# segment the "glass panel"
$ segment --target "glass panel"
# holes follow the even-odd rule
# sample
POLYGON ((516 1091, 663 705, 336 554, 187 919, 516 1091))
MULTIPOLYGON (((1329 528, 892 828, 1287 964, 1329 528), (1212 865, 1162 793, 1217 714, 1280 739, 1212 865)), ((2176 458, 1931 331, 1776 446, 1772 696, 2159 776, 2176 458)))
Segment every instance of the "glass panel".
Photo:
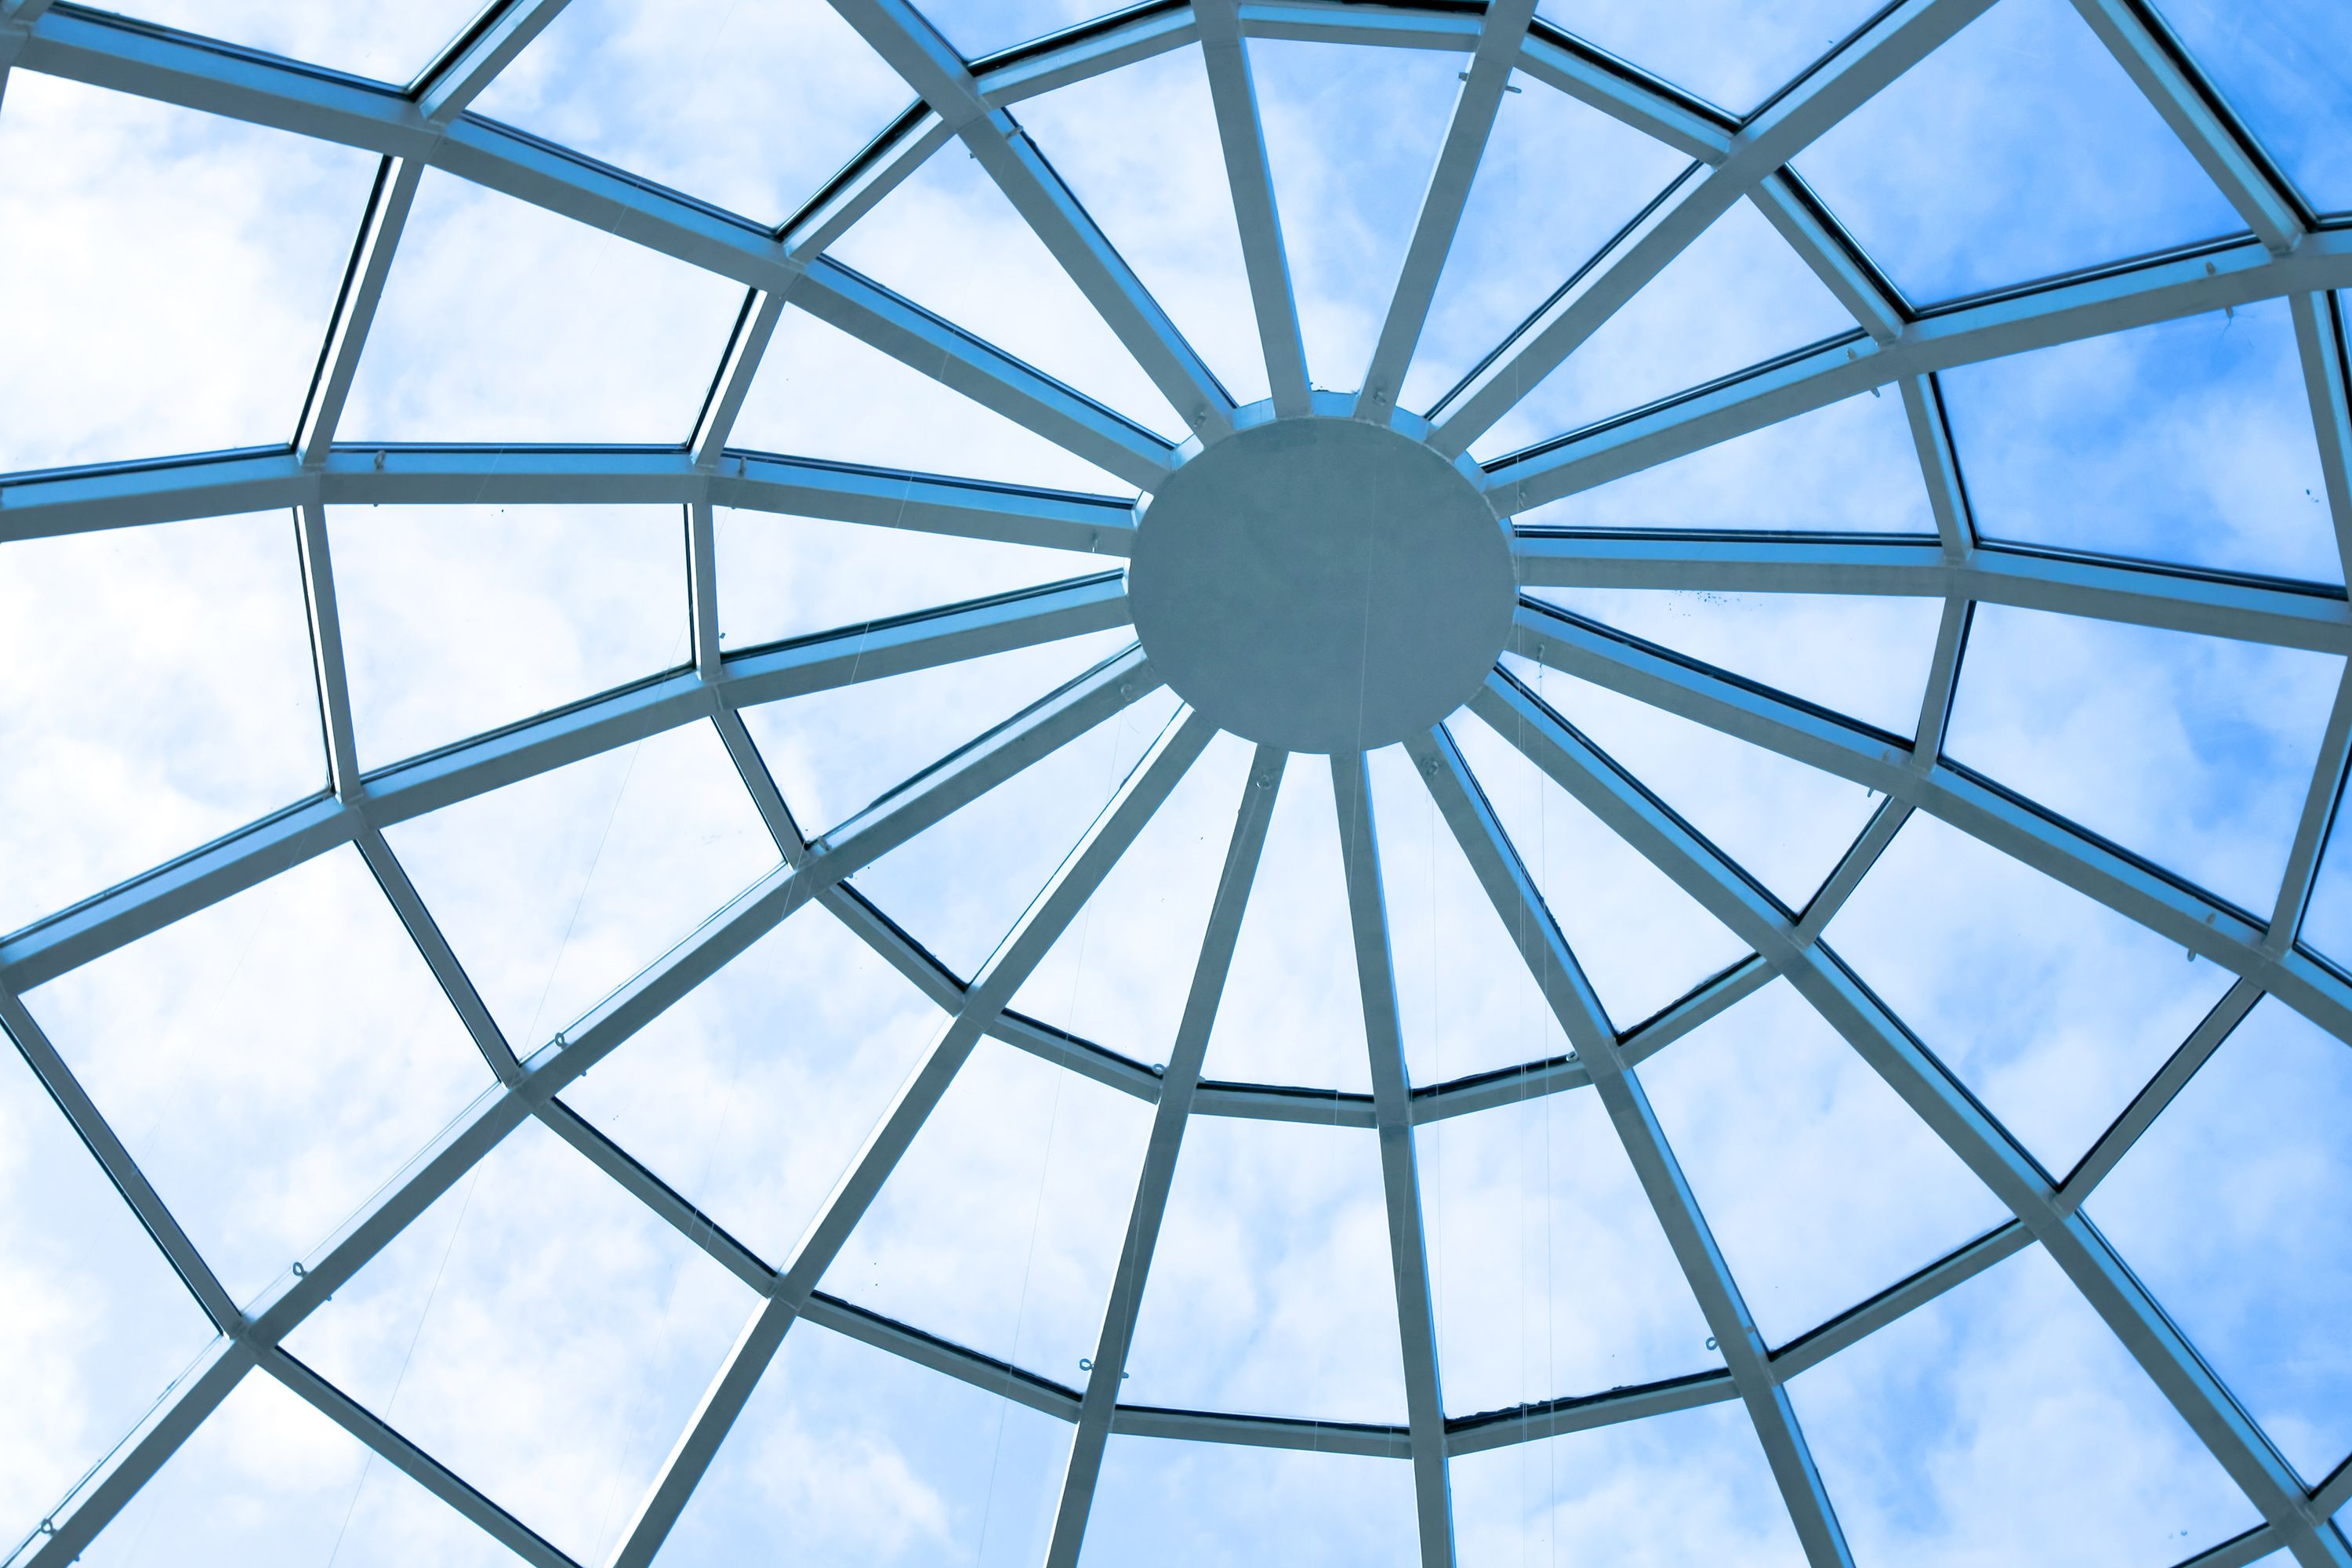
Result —
POLYGON ((265 1373, 251 1373, 78 1560, 92 1568, 142 1568, 163 1561, 199 1568, 239 1568, 250 1563, 331 1563, 343 1568, 427 1562, 464 1568, 512 1568, 520 1560, 265 1373))
POLYGON ((2327 0, 2280 0, 2251 8, 2217 0, 2166 0, 2160 9, 2201 65, 2315 207, 2335 212, 2352 207, 2352 167, 2343 151, 2352 140, 2352 80, 2345 64, 2352 56, 2352 14, 2327 0))
POLYGON ((2212 965, 2184 962, 2182 949, 1923 813, 1915 814, 1826 931, 1829 943, 2052 1173, 2069 1170, 2220 997, 2231 978, 2212 965))
MULTIPOLYGON (((1868 789, 1572 677, 1547 671, 1544 690, 1553 707, 1793 910, 1802 909, 1866 826, 1878 803, 1868 789)), ((1533 679, 1533 666, 1520 666, 1522 674, 1533 679)))
POLYGON ((975 975, 1174 714, 1178 700, 1163 688, 1045 758, 860 872, 854 882, 958 973, 975 975))
POLYGON ((1129 1403, 1300 1415, 1328 1420, 1402 1421, 1405 1410, 1394 1291, 1377 1140, 1369 1131, 1194 1116, 1188 1124, 1150 1275, 1143 1296, 1122 1399, 1129 1403))
POLYGON ((2242 221, 2086 25, 2060 0, 2003 0, 1837 126, 1800 157, 1801 172, 1915 301, 1940 300, 2243 229, 2242 221))
POLYGON ((1905 738, 1915 732, 1941 616, 1939 599, 1795 594, 1548 588, 1531 595, 1905 738))
POLYGON ((1806 1561, 1743 1406, 1728 1403, 1455 1458, 1450 1467, 1461 1562, 1467 1568, 1513 1568, 1534 1561, 1659 1563, 1715 1563, 1794 1567, 1806 1561))
POLYGON ((7 1399, 0 1402, 0 1543, 13 1547, 139 1419, 214 1336, 210 1324, 16 1049, 0 1036, 0 1300, 5 1302, 11 1345, 3 1363, 7 1399))
POLYGON ((765 1259, 783 1261, 937 1030, 941 1016, 922 995, 824 910, 808 905, 664 1013, 625 1047, 564 1091, 564 1101, 765 1259))
POLYGON ((2341 1132, 2352 1112, 2352 1052, 2282 1004, 2265 1000, 2229 1038, 2093 1196, 2088 1206, 2095 1221, 2304 1477, 2316 1485, 2352 1450, 2352 1359, 2343 1348, 2341 1327, 2352 1298, 2352 1237, 2323 1216, 2343 1215, 2352 1204, 2352 1154, 2341 1132))
POLYGON ((1268 397, 1268 384, 1204 68, 1200 52, 1187 47, 1083 81, 1019 105, 1018 117, 1166 312, 1233 394, 1244 405, 1268 397))
POLYGON ((2284 300, 2268 300, 1955 369, 1940 378, 1976 524, 1984 536, 2166 561, 2335 582, 2343 580, 2291 318, 2284 300))
POLYGON ((1464 714, 1449 726, 1613 1022, 1621 1031, 1663 1008, 1701 981, 1747 956, 1748 950, 1695 901, 1482 721, 1464 714))
POLYGON ((1789 985, 1779 982, 1674 1045, 1640 1069, 1659 1116, 1751 1311, 1769 1343, 1781 1344, 2010 1218, 2008 1213, 1838 1035, 1789 985))
POLYGON ((1344 871, 1329 767, 1323 756, 1293 756, 1283 775, 1204 1062, 1207 1078, 1303 1085, 1369 1093, 1370 1083, 1360 982, 1348 910, 1344 871))
POLYGON ((474 109, 767 224, 779 224, 895 117, 911 96, 904 83, 823 0, 745 6, 735 0, 575 0, 495 79, 474 109))
POLYGON ((2038 1247, 1997 1266, 1786 1385, 1857 1561, 1868 1563, 2045 1562, 2126 1564, 2174 1563, 2259 1521, 2257 1514, 2147 1377, 2038 1247))
POLYGON ((1409 1568, 1420 1562, 1411 1467, 1394 1460, 1114 1436, 1107 1447, 1087 1526, 1083 1563, 1114 1567, 1146 1563, 1331 1564, 1409 1568))
POLYGON ((1122 558, 725 508, 714 510, 722 642, 732 647, 830 629, 1118 568, 1122 558))
POLYGON ((579 1562, 602 1561, 611 1550, 757 1302, 752 1293, 537 1122, 529 1119, 291 1335, 287 1347, 579 1562))
POLYGON ((2174 868, 2266 920, 2271 911, 2344 664, 2335 656, 1988 605, 1974 616, 1947 747, 1949 755, 2038 798, 2045 805, 2174 868))
POLYGON ((486 1003, 520 1054, 527 1055, 773 866, 775 851, 716 733, 698 723, 514 784, 391 828, 387 836, 486 1003))
POLYGON ((1761 9, 1731 0, 1552 0, 1541 9, 1570 30, 1737 113, 1746 115, 1870 18, 1877 8, 1868 0, 1807 0, 1761 9))
POLYGON ((1136 640, 1123 628, 963 661, 741 710, 770 769, 804 831, 815 833, 837 825, 891 788, 1136 640))
POLYGON ((1065 28, 1105 13, 1099 0, 937 0, 924 13, 967 58, 978 58, 1065 28))
POLYGON ((1079 1363, 1097 1348, 1103 1308, 1117 1268, 1153 1109, 1145 1102, 992 1040, 982 1040, 824 1278, 824 1289, 894 1318, 1076 1386, 1086 1381, 1079 1363))
POLYGON ((987 342, 1174 440, 1187 432, 1184 424, 1092 305, 975 158, 950 151, 934 156, 883 199, 830 249, 831 257, 909 298, 987 342))
POLYGON ((1013 998, 1013 1008, 1141 1061, 1164 1064, 1172 1049, 1247 777, 1253 749, 1237 737, 1220 733, 1013 998))
POLYGON ((463 32, 481 7, 480 0, 406 0, 320 6, 296 0, 131 0, 122 8, 144 21, 159 23, 354 74, 396 83, 409 82, 463 32))
POLYGON ((2329 841, 2322 859, 2297 940, 2325 955, 2339 968, 2352 970, 2352 819, 2339 809, 2331 826, 2329 841))
POLYGON ((247 1300, 313 1247, 490 1081, 490 1074, 354 848, 342 847, 101 958, 31 994, 29 1005, 236 1300, 247 1300))
POLYGON ((1133 494, 1133 487, 1017 424, 866 345, 802 310, 789 308, 783 312, 743 405, 732 444, 746 448, 1110 495, 1133 494))
POLYGON ((1675 177, 1687 161, 1683 155, 1549 87, 1524 79, 1502 100, 1400 404, 1412 409, 1426 409, 1534 312, 1675 177))
POLYGON ((1900 398, 1864 394, 1828 405, 1536 509, 1518 519, 1522 523, 1618 528, 1662 527, 1933 533, 1936 528, 1900 398))
POLYGON ((1704 1319, 1598 1095, 1584 1089, 1427 1124, 1417 1132, 1446 1410, 1456 1415, 1685 1374, 1722 1364, 1704 1319))
POLYGON ((1520 952, 1403 748, 1389 747, 1370 755, 1387 921, 1409 1079, 1415 1087, 1566 1054, 1570 1047, 1520 952))
POLYGON ((1069 1424, 803 1322, 793 1329, 687 1507, 659 1562, 670 1565, 773 1561, 926 1568, 949 1561, 985 1568, 1031 1568, 1044 1560, 1073 1427, 1069 1424))
POLYGON ((1854 328, 1852 317, 1751 205, 1736 204, 1523 397, 1506 417, 1474 443, 1473 453, 1484 460, 1634 408, 1854 328))
POLYGON ((377 161, 353 151, 20 70, 11 73, 0 121, 0 269, 20 299, 40 302, 10 321, 11 352, 0 359, 0 472, 291 440, 377 161))
POLYGON ((329 517, 355 726, 362 765, 382 765, 691 660, 681 510, 674 507, 398 507, 331 509, 329 517))
POLYGON ((1463 57, 1447 53, 1257 38, 1247 46, 1311 376, 1315 385, 1347 391, 1360 386, 1458 90, 1463 57))
POLYGON ((326 773, 295 537, 286 514, 260 514, 7 543, 0 556, 0 929, 14 929, 321 789, 326 773))
POLYGON ((741 286, 580 223, 435 171, 425 174, 403 236, 340 428, 353 440, 679 442, 687 438, 743 300, 741 286))

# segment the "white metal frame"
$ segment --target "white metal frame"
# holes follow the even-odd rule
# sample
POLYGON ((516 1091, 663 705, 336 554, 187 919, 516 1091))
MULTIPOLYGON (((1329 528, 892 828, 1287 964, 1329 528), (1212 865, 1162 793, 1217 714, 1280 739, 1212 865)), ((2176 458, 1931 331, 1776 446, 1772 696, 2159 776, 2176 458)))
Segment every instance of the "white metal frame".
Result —
POLYGON ((2352 390, 2335 289, 2352 285, 2352 229, 2322 224, 2144 0, 2074 0, 2079 12, 2246 222, 2244 237, 1928 309, 1904 299, 1787 164, 1793 155, 1982 12, 1991 0, 1897 0, 1743 121, 1646 75, 1506 0, 1477 9, 1312 0, 1157 0, 982 60, 964 60, 907 0, 834 0, 919 100, 791 220, 772 230, 469 112, 467 106, 561 9, 563 0, 497 0, 416 81, 398 89, 50 0, 0 0, 0 68, 54 74, 376 152, 383 159, 315 374, 283 447, 0 477, 0 542, 287 507, 295 520, 330 770, 320 794, 0 940, 0 1023, 220 1333, 206 1355, 6 1559, 69 1563, 248 1372, 264 1370, 531 1563, 564 1568, 571 1559, 283 1348, 284 1337, 526 1117, 537 1118, 759 1294, 761 1303, 609 1561, 650 1563, 793 1322, 804 1319, 1076 1424, 1047 1563, 1077 1563, 1106 1440, 1115 1432, 1407 1459, 1425 1564, 1452 1563, 1451 1457, 1726 1400, 1748 1410, 1810 1562, 1847 1563, 1849 1549, 1785 1392, 1787 1380, 2026 1247, 2044 1248, 2262 1513, 2260 1526, 2189 1561, 2226 1568, 2284 1547, 2305 1568, 2352 1562, 2331 1515, 2352 1499, 2352 1468, 2301 1479, 2082 1212, 2084 1199, 2264 994, 2352 1042, 2352 978, 2295 941, 2352 751, 2352 679, 2338 696, 2273 907, 2245 911, 1953 763, 1940 749, 1972 605, 1993 603, 2352 655, 2352 615, 2344 588, 1980 542, 1972 524, 1935 377, 1950 366, 2269 297, 2291 302, 2336 533, 2352 559, 2352 390), (1876 731, 1530 599, 1519 607, 1511 650, 1884 793, 1885 800, 1809 908, 1790 910, 1502 669, 1470 706, 1747 942, 1750 955, 1632 1029, 1611 1021, 1445 728, 1405 748, 1574 1047, 1567 1056, 1434 1085, 1406 1079, 1365 758, 1331 758, 1374 1089, 1370 1095, 1201 1080, 1200 1068, 1287 758, 1262 748, 1252 763, 1171 1061, 1150 1068, 1008 1009, 1009 998, 1212 739, 1197 715, 1172 721, 978 976, 956 976, 845 884, 850 874, 1158 687, 1140 647, 1108 658, 815 840, 805 837, 740 719, 745 707, 1127 624, 1117 572, 751 649, 720 651, 712 508, 722 506, 1126 556, 1139 498, 1080 495, 735 449, 728 436, 783 310, 803 309, 1147 491, 1241 412, 1011 114, 1024 100, 1177 47, 1202 48, 1276 416, 1307 416, 1310 384, 1247 58, 1249 38, 1307 39, 1464 55, 1463 86, 1352 412, 1460 454, 1737 201, 1752 202, 1855 319, 1851 333, 1483 465, 1497 510, 1514 513, 1864 391, 1895 385, 1905 402, 1938 528, 1936 537, 1518 528, 1514 542, 1523 584, 1927 596, 1945 605, 1932 677, 1912 734, 1876 731), (235 1302, 20 1000, 25 991, 345 842, 359 848, 498 1080, 356 1216, 256 1301, 235 1302), (592 225, 744 284, 747 298, 706 404, 677 447, 352 447, 336 431, 419 182, 432 167, 592 225), (1926 811, 2232 971, 2237 982, 2071 1173, 2047 1173, 1818 938, 1912 812, 1926 811), (691 664, 547 715, 365 773, 357 762, 325 513, 331 504, 596 501, 678 505, 689 562, 691 664), (2014 1218, 1788 1344, 1763 1340, 1641 1087, 1640 1064, 1777 976, 1785 977, 1997 1194, 2014 1218), (805 1237, 781 1265, 761 1258, 563 1105, 558 1091, 804 902, 823 905, 935 1002, 948 1022, 805 1237), (777 868, 551 1042, 508 1041, 383 835, 387 826, 663 731, 698 722, 717 730, 776 843, 777 868), (1116 1396, 1185 1126, 1197 1114, 1362 1127, 1379 1138, 1405 1364, 1406 1424, 1339 1423, 1129 1405, 1116 1396), (1426 1122, 1589 1086, 1600 1096, 1727 1361, 1717 1372, 1450 1419, 1444 1414, 1415 1166, 1415 1129, 1426 1122), (1076 1389, 825 1294, 820 1278, 979 1039, 989 1035, 1156 1105, 1092 1374, 1076 1389), (1693 158, 1692 165, 1455 388, 1420 416, 1394 408, 1504 92, 1514 74, 1574 97, 1693 158), (1192 428, 1181 447, 827 258, 833 241, 950 140, 962 142, 1192 428))

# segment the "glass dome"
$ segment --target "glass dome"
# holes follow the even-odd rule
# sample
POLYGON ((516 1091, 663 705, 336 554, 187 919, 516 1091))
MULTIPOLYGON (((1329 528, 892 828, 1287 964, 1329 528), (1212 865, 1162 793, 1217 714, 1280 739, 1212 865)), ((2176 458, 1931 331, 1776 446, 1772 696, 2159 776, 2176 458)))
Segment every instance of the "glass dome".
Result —
POLYGON ((1099 17, 1040 0, 152 0, 137 14, 0 2, 0 1549, 8 1563, 1704 1563, 2351 1565, 2352 855, 2330 840, 2352 737, 2352 12, 2325 0, 1157 0, 1099 17))

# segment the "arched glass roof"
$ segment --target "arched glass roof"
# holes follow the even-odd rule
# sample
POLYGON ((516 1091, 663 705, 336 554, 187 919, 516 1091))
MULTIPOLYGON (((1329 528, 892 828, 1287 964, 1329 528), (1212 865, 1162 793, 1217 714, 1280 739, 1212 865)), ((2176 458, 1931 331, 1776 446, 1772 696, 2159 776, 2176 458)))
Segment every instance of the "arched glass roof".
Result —
POLYGON ((1419 1563, 2351 1564, 2352 860, 2331 839, 2351 738, 2351 14, 2325 0, 1816 0, 1155 1, 1100 17, 1037 0, 152 0, 137 15, 0 0, 0 1547, 8 1563, 1419 1563))

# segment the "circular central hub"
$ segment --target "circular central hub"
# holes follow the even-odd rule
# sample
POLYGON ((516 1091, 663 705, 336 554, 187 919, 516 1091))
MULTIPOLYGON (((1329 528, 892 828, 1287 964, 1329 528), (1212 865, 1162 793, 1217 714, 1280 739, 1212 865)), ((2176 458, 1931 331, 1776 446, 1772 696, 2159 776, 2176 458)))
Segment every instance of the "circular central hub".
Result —
POLYGON ((1207 447, 1173 472, 1143 514, 1128 571, 1133 624, 1154 667, 1181 698, 1221 728, 1287 751, 1326 753, 1381 747, 1429 729, 1470 698, 1501 653, 1511 622, 1517 592, 1506 530, 1472 481, 1432 449, 1407 436, 1351 419, 1318 416, 1255 426, 1207 447))

